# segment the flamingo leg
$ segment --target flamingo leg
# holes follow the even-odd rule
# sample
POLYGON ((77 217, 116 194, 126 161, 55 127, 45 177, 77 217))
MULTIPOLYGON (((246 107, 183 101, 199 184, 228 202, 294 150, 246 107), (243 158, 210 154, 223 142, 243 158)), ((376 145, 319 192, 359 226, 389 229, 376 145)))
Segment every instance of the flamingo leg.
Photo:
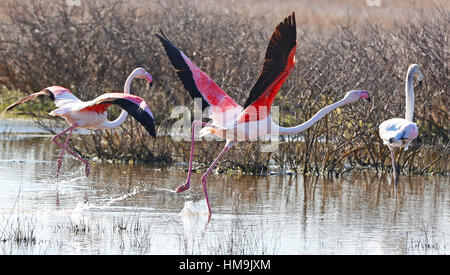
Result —
POLYGON ((202 179, 201 179, 207 204, 208 207, 209 217, 211 217, 211 210, 209 202, 209 200, 207 192, 206 179, 214 167, 217 163, 228 150, 231 149, 234 144, 236 144, 236 142, 234 141, 227 141, 227 142, 224 149, 222 151, 216 158, 202 177, 202 179))
POLYGON ((69 130, 69 132, 67 136, 63 146, 60 154, 58 158, 57 176, 57 180, 59 176, 60 170, 62 163, 62 159, 66 149, 67 149, 68 142, 71 135, 73 131, 74 127, 70 127, 69 130))
POLYGON ((396 186, 397 184, 397 171, 395 161, 393 150, 393 149, 389 147, 391 155, 392 162, 392 166, 394 178, 394 182, 396 186))
MULTIPOLYGON (((77 158, 85 164, 85 170, 86 178, 90 173, 90 165, 88 161, 82 158, 82 157, 75 153, 73 151, 66 147, 66 151, 71 154, 77 158)), ((55 141, 54 141, 58 146, 63 147, 62 145, 55 141)))
POLYGON ((58 158, 58 165, 57 174, 56 176, 58 180, 61 165, 62 163, 62 157, 64 153, 67 146, 68 141, 70 136, 72 132, 75 127, 73 125, 59 133, 54 136, 53 136, 51 140, 60 147, 62 148, 61 152, 58 158), (56 141, 58 137, 59 137, 67 132, 69 131, 69 133, 63 146, 56 141))
POLYGON ((62 132, 52 137, 52 142, 53 142, 63 150, 58 158, 58 165, 57 178, 58 178, 61 165, 62 161, 62 157, 65 151, 66 151, 77 158, 85 164, 85 171, 86 177, 89 175, 90 171, 90 166, 89 162, 84 159, 80 156, 72 151, 71 149, 67 147, 68 143, 68 141, 71 135, 73 130, 78 126, 75 125, 70 127, 62 132), (69 135, 68 135, 64 144, 65 145, 61 145, 57 140, 57 138, 63 134, 68 131, 70 131, 69 135))
POLYGON ((190 187, 190 181, 192 168, 193 158, 194 145, 195 137, 195 131, 198 126, 204 126, 208 123, 197 120, 194 120, 192 124, 191 142, 190 157, 188 172, 188 176, 186 181, 185 184, 181 185, 177 187, 176 192, 179 193, 188 190, 190 187))

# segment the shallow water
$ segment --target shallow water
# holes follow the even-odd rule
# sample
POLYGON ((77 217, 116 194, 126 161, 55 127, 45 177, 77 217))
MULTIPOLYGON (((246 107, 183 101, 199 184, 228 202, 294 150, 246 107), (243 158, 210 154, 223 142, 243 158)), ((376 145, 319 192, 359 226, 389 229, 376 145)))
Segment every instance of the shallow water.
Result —
POLYGON ((151 169, 144 165, 131 165, 91 162, 91 176, 84 177, 84 166, 69 155, 65 156, 59 181, 55 181, 56 161, 59 152, 48 137, 16 138, 13 134, 0 140, 0 253, 5 254, 450 254, 450 194, 449 176, 400 176, 398 191, 394 189, 390 175, 371 172, 357 172, 335 179, 322 177, 274 175, 268 176, 210 175, 208 187, 213 214, 209 223, 205 214, 206 207, 200 182, 201 174, 193 174, 191 190, 178 195, 172 191, 185 181, 186 173, 183 169, 162 170, 151 169))

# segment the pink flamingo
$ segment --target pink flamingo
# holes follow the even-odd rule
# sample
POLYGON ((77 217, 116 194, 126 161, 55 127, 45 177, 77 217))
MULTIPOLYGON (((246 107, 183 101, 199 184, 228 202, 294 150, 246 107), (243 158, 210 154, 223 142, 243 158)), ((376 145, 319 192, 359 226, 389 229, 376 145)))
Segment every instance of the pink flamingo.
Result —
POLYGON ((65 150, 80 160, 85 164, 85 175, 88 176, 90 172, 90 163, 68 148, 68 142, 72 133, 75 128, 97 129, 112 129, 117 127, 123 123, 129 113, 144 126, 151 136, 156 137, 153 115, 145 101, 140 97, 130 94, 131 81, 135 78, 146 79, 151 85, 152 81, 152 76, 143 68, 136 68, 128 77, 124 86, 124 93, 106 93, 90 101, 81 101, 66 88, 59 86, 51 86, 18 100, 6 108, 5 111, 9 111, 18 105, 40 96, 46 96, 53 100, 55 104, 58 108, 49 113, 49 115, 61 117, 65 119, 71 126, 52 137, 52 141, 61 148, 61 152, 58 158, 57 178, 58 178, 62 162, 62 158, 65 150), (107 121, 107 108, 113 104, 119 106, 123 109, 120 115, 115 121, 107 121), (56 139, 68 131, 68 134, 62 146, 56 139))
POLYGON ((309 120, 298 126, 285 128, 274 123, 270 115, 270 108, 277 93, 286 79, 294 68, 296 47, 297 48, 295 14, 293 13, 277 26, 270 39, 266 52, 263 68, 243 108, 239 105, 190 60, 186 55, 174 46, 161 31, 163 37, 157 34, 163 45, 169 58, 177 73, 183 85, 193 98, 202 98, 202 108, 210 107, 209 112, 212 123, 208 124, 201 121, 193 121, 192 126, 191 147, 188 176, 185 183, 177 188, 175 192, 182 192, 189 189, 193 157, 195 127, 206 126, 200 132, 201 136, 214 135, 226 140, 225 147, 209 167, 201 179, 210 218, 211 210, 207 191, 206 178, 224 154, 240 141, 253 140, 257 137, 265 135, 291 135, 299 133, 307 129, 331 111, 343 105, 356 102, 361 98, 370 99, 369 93, 363 90, 356 90, 348 92, 343 99, 322 109, 309 120))

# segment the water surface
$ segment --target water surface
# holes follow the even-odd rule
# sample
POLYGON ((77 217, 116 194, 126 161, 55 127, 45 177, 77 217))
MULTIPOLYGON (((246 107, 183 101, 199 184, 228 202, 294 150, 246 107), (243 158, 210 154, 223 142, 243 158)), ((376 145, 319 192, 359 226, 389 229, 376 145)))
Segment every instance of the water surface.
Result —
POLYGON ((15 138, 14 134, 0 140, 0 253, 5 254, 450 254, 450 213, 449 178, 444 176, 415 176, 401 175, 398 190, 394 188, 390 175, 371 172, 354 172, 335 179, 324 177, 285 175, 255 176, 212 174, 209 178, 208 188, 213 214, 209 224, 205 215, 206 207, 200 181, 201 173, 193 174, 191 190, 178 195, 172 191, 185 181, 186 173, 183 168, 156 169, 141 165, 134 165, 91 162, 91 176, 84 178, 84 166, 69 155, 65 156, 59 181, 55 180, 56 162, 59 151, 47 137, 15 138))

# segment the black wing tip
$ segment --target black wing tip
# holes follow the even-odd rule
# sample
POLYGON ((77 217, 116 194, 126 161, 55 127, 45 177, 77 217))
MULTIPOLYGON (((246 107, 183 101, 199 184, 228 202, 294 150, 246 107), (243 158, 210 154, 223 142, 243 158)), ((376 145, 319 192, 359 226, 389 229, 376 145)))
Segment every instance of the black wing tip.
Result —
POLYGON ((136 119, 136 120, 142 124, 146 130, 152 137, 156 138, 156 135, 155 122, 153 117, 147 114, 146 114, 143 116, 141 116, 141 113, 146 111, 143 111, 145 110, 139 108, 137 112, 139 114, 135 117, 136 119))
POLYGON ((201 93, 198 89, 195 83, 193 75, 191 70, 183 57, 183 52, 168 39, 161 29, 160 31, 162 35, 156 34, 162 43, 165 50, 168 58, 175 70, 177 74, 178 78, 181 82, 183 86, 193 99, 200 97, 202 98, 202 111, 209 106, 209 105, 201 93))
MULTIPOLYGON (((134 116, 135 118, 146 130, 153 138, 156 138, 156 134, 155 123, 153 117, 149 116, 146 116, 141 118, 137 116, 134 116)), ((142 109, 137 112, 139 113, 143 111, 142 109)))
POLYGON ((139 106, 136 111, 133 111, 129 112, 146 130, 152 137, 156 138, 156 132, 154 118, 147 113, 142 109, 139 106))
POLYGON ((14 108, 14 107, 18 105, 19 104, 14 103, 10 105, 3 110, 2 113, 5 113, 9 111, 14 108))
POLYGON ((296 31, 295 12, 292 13, 281 21, 276 27, 269 40, 269 44, 267 48, 264 60, 263 69, 257 81, 251 91, 243 107, 246 108, 258 99, 268 86, 282 70, 280 66, 284 67, 283 62, 289 55, 293 48, 297 46, 296 31))
POLYGON ((288 28, 290 32, 295 32, 295 37, 296 35, 296 27, 295 12, 292 12, 292 14, 285 18, 285 20, 279 24, 279 27, 286 27, 288 28))
POLYGON ((164 38, 159 35, 160 34, 154 34, 162 41, 164 38))
POLYGON ((103 103, 108 103, 117 105, 126 111, 142 125, 150 135, 156 138, 156 134, 154 118, 152 116, 139 106, 134 103, 131 102, 126 99, 121 98, 117 98, 115 99, 107 100, 100 102, 103 103))
POLYGON ((295 12, 293 12, 293 13, 284 19, 276 28, 275 32, 277 32, 286 36, 286 38, 296 40, 296 27, 295 12))
POLYGON ((147 114, 143 116, 142 115, 143 109, 137 109, 137 111, 136 112, 132 112, 130 113, 146 130, 152 137, 156 138, 156 132, 154 118, 147 114))
POLYGON ((150 135, 155 138, 156 138, 156 132, 154 120, 153 119, 148 122, 150 122, 149 124, 151 125, 145 126, 145 128, 150 135))
POLYGON ((29 95, 22 98, 16 101, 5 108, 2 113, 7 112, 11 110, 17 106, 28 101, 40 96, 44 95, 48 97, 52 100, 54 101, 55 100, 55 96, 54 95, 51 91, 47 89, 44 89, 40 91, 29 95))
POLYGON ((295 15, 295 11, 293 11, 292 14, 291 14, 287 17, 285 18, 284 22, 289 25, 295 26, 296 24, 295 15))
POLYGON ((168 42, 170 43, 169 39, 167 37, 162 30, 161 28, 160 31, 161 35, 157 33, 155 34, 160 40, 163 44, 167 43, 168 42))
POLYGON ((160 32, 167 41, 168 39, 166 35, 165 35, 161 28, 160 27, 160 32))
POLYGON ((162 31, 160 29, 162 36, 158 34, 155 34, 159 39, 161 42, 162 43, 167 55, 168 55, 169 59, 173 58, 172 57, 173 52, 172 51, 174 50, 179 52, 179 50, 165 35, 162 31))

